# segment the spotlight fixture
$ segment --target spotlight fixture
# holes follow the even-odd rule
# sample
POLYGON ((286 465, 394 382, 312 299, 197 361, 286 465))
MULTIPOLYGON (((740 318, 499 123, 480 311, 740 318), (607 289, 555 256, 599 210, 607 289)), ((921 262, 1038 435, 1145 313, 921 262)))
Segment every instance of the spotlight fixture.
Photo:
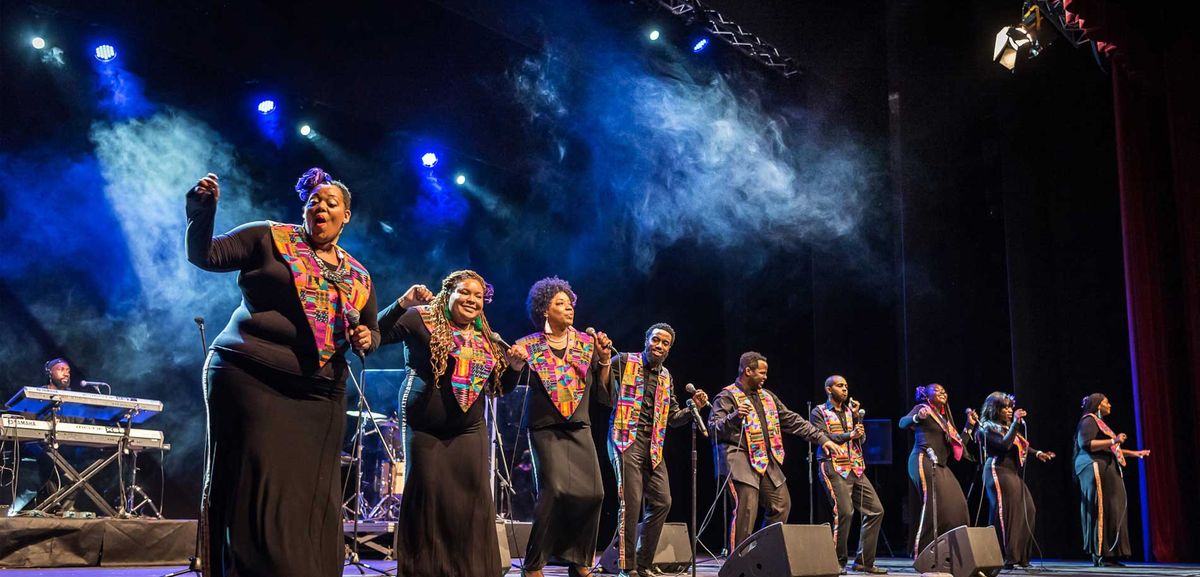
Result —
POLYGON ((256 107, 258 112, 263 115, 267 115, 273 113, 276 109, 276 105, 274 101, 269 99, 260 101, 256 107))
POLYGON ((650 41, 656 41, 660 39, 661 35, 660 30, 654 29, 649 32, 648 37, 650 41))
POLYGON ((32 47, 37 50, 41 50, 45 48, 47 44, 45 39, 41 37, 34 37, 31 41, 32 47))
POLYGON ((460 186, 465 185, 467 179, 465 175, 460 173, 461 174, 456 175, 454 180, 456 184, 460 186))
POLYGON ((705 37, 706 38, 701 38, 694 43, 692 47, 692 53, 699 53, 706 49, 709 43, 709 39, 705 37))
POLYGON ((1011 71, 1023 61, 1036 57, 1042 51, 1042 46, 1038 39, 1038 34, 1041 30, 1042 18, 1040 10, 1037 4, 1031 4, 1024 13, 1019 24, 1011 26, 1006 26, 996 35, 993 58, 995 62, 1011 71))
POLYGON ((438 163, 439 159, 435 153, 431 152, 427 152, 422 155, 420 159, 423 166, 427 168, 432 168, 438 163))
POLYGON ((304 123, 299 129, 299 133, 303 136, 312 138, 313 130, 310 125, 304 123))
POLYGON ((116 52, 114 46, 107 44, 103 44, 96 47, 94 51, 95 58, 99 61, 107 63, 116 58, 116 52))

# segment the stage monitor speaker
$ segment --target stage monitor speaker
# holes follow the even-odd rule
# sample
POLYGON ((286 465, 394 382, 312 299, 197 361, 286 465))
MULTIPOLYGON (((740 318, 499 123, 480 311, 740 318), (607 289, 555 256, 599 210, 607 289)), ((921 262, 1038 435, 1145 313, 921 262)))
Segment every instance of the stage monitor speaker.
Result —
POLYGON ((523 559, 526 553, 529 539, 532 527, 532 523, 527 521, 514 521, 497 519, 498 526, 502 526, 504 531, 500 538, 507 541, 507 546, 511 559, 523 559))
POLYGON ((1004 560, 994 527, 975 527, 959 526, 941 535, 921 552, 912 565, 919 572, 941 572, 951 574, 955 577, 995 577, 1003 568, 1004 560), (935 544, 937 556, 935 560, 935 544))
POLYGON ((795 525, 774 523, 751 535, 735 549, 718 572, 718 577, 836 577, 841 573, 830 526, 826 524, 820 525, 795 525))
MULTIPOLYGON (((686 523, 665 523, 653 560, 654 567, 668 573, 677 573, 690 566, 691 560, 691 549, 688 529, 686 523)), ((617 536, 615 535, 611 545, 603 552, 600 561, 600 567, 604 573, 619 573, 620 569, 618 561, 617 536)), ((633 565, 635 552, 627 552, 630 558, 629 563, 633 565)), ((639 523, 638 530, 640 536, 642 527, 639 523)))

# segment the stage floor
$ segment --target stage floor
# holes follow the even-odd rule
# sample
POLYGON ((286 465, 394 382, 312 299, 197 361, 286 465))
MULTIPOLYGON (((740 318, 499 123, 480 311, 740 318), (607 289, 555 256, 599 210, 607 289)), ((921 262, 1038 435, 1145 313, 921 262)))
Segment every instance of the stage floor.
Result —
MULTIPOLYGON (((1013 576, 1030 575, 1065 577, 1104 576, 1140 577, 1145 576, 1180 577, 1200 577, 1200 565, 1131 564, 1125 568, 1092 568, 1089 563, 1046 560, 1043 564, 1037 561, 1031 570, 1019 570, 1005 571, 1000 574, 1013 576)), ((142 568, 69 568, 47 569, 10 569, 2 571, 4 575, 17 575, 25 577, 159 577, 184 567, 159 567, 142 568)), ((920 575, 912 570, 909 559, 881 559, 879 565, 889 570, 890 575, 906 577, 920 575)), ((698 565, 697 576, 717 577, 720 561, 706 560, 698 565)), ((387 571, 394 570, 395 562, 368 561, 368 565, 387 571)), ((545 572, 548 577, 562 577, 566 575, 565 567, 548 567, 545 572)), ((355 576, 360 574, 357 568, 347 567, 342 575, 355 576)), ((519 568, 514 566, 508 577, 519 577, 519 568)), ((690 575, 690 571, 679 576, 690 575)))

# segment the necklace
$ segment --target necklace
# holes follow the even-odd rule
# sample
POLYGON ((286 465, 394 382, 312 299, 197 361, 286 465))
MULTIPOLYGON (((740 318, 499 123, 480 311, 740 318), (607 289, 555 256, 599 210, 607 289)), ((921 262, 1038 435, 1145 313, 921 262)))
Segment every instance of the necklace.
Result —
POLYGON ((547 341, 553 348, 564 348, 569 341, 570 336, 569 332, 561 336, 555 337, 546 332, 545 336, 547 341))
POLYGON ((322 277, 329 282, 340 283, 344 281, 345 277, 345 272, 341 269, 340 264, 336 265, 331 265, 314 253, 314 257, 321 271, 322 277))

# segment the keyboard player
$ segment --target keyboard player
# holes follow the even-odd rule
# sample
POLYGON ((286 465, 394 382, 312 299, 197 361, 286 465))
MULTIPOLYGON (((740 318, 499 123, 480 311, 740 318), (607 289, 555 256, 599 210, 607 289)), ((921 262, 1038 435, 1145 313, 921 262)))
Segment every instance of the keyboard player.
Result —
MULTIPOLYGON (((22 456, 34 458, 37 462, 38 478, 41 484, 36 493, 37 502, 40 502, 57 491, 64 480, 47 453, 44 446, 37 441, 22 444, 22 456)), ((44 366, 45 383, 40 385, 50 389, 89 392, 97 392, 90 388, 73 385, 71 381, 71 366, 65 358, 55 358, 46 362, 44 366)), ((63 446, 59 446, 59 453, 78 469, 86 457, 87 448, 63 446)), ((76 495, 72 494, 61 501, 57 512, 71 511, 75 509, 76 495)), ((13 504, 14 511, 18 511, 34 496, 26 494, 13 504)), ((60 422, 77 423, 88 423, 92 421, 78 417, 60 417, 60 422)), ((33 419, 38 415, 26 415, 33 419)))

